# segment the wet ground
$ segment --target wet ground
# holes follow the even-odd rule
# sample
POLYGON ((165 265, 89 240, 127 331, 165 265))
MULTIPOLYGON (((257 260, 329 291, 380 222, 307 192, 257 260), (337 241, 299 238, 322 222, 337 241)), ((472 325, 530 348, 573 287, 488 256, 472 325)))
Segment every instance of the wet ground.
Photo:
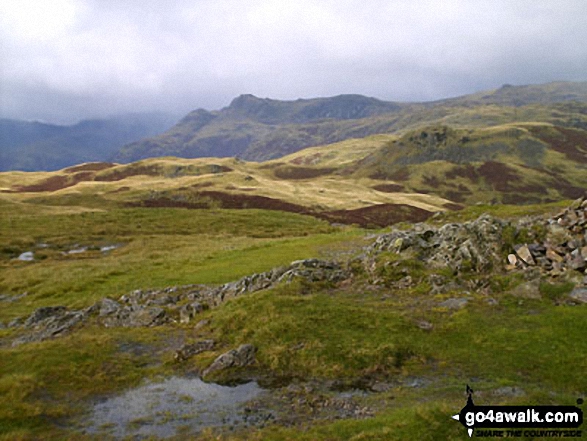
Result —
POLYGON ((204 382, 198 378, 172 377, 159 382, 151 382, 94 404, 88 415, 77 427, 78 431, 98 436, 104 439, 127 439, 140 440, 154 437, 161 439, 177 436, 196 434, 209 427, 220 432, 245 430, 252 427, 261 428, 269 424, 277 424, 287 426, 298 426, 318 420, 328 420, 371 417, 374 410, 364 405, 364 399, 372 393, 362 390, 355 389, 337 390, 327 383, 295 382, 283 386, 266 389, 254 381, 234 386, 225 386, 204 382))
POLYGON ((83 431, 92 434, 100 434, 116 438, 132 436, 134 440, 153 436, 164 438, 173 436, 180 432, 196 433, 207 427, 231 426, 246 426, 248 417, 244 405, 260 395, 264 391, 254 382, 231 387, 204 382, 198 378, 185 378, 173 377, 157 383, 149 383, 120 395, 108 399, 95 405, 90 416, 83 426, 83 431))

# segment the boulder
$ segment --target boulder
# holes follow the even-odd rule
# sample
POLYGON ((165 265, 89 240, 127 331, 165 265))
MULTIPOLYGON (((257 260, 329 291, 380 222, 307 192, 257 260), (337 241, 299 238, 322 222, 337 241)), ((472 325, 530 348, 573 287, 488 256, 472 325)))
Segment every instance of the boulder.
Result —
POLYGON ((25 323, 26 327, 33 328, 32 332, 21 336, 14 340, 12 344, 13 347, 25 343, 36 341, 43 341, 69 332, 72 328, 86 319, 88 317, 81 311, 68 311, 63 307, 48 307, 44 308, 39 308, 25 323))
POLYGON ((464 307, 468 303, 469 299, 465 298, 451 298, 439 304, 440 307, 444 307, 450 309, 460 309, 464 307))
POLYGON ((39 308, 32 313, 25 321, 24 326, 28 328, 35 326, 49 318, 54 317, 59 317, 66 313, 66 306, 56 306, 54 307, 43 307, 39 308))
POLYGON ((212 373, 228 369, 228 368, 249 366, 255 362, 256 348, 252 345, 248 344, 244 344, 219 356, 215 360, 203 373, 204 377, 212 373))
POLYGON ((195 302, 188 304, 184 305, 180 310, 180 322, 185 324, 190 322, 193 317, 197 314, 201 312, 205 309, 203 305, 199 302, 195 302))
POLYGON ((536 263, 527 245, 523 245, 516 248, 516 253, 520 259, 529 265, 535 265, 536 263))
POLYGON ((108 298, 105 298, 101 300, 100 305, 99 316, 102 317, 111 315, 119 311, 121 307, 121 305, 117 302, 108 298))
POLYGON ((510 294, 515 297, 529 299, 541 299, 541 295, 539 291, 540 285, 540 280, 539 278, 520 284, 510 291, 510 294))
POLYGON ((574 300, 580 303, 587 303, 587 288, 575 288, 569 293, 569 297, 573 300, 574 300))
POLYGON ((215 345, 214 340, 207 339, 199 341, 193 344, 187 344, 175 352, 174 357, 175 361, 183 361, 189 358, 202 352, 209 351, 213 350, 215 345))
POLYGON ((159 307, 144 307, 130 313, 127 321, 122 326, 139 327, 156 326, 161 325, 167 322, 168 320, 165 310, 159 307))

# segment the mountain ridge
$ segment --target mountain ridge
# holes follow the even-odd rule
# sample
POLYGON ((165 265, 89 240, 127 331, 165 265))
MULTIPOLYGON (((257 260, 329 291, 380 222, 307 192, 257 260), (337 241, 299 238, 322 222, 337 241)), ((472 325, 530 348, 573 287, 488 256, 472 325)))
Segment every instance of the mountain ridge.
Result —
MULTIPOLYGON (((197 110, 191 112, 172 128, 160 135, 125 145, 112 159, 118 162, 131 162, 145 158, 171 155, 188 158, 237 156, 247 160, 260 161, 278 158, 305 148, 382 133, 391 133, 439 122, 447 118, 458 124, 496 125, 515 120, 551 122, 555 119, 551 107, 561 103, 587 103, 587 83, 557 82, 540 85, 518 86, 505 85, 498 89, 426 103, 410 103, 388 102, 359 95, 339 95, 333 97, 282 101, 245 94, 236 98, 226 107, 217 111, 197 110)), ((575 118, 575 113, 584 114, 585 108, 574 109, 558 107, 558 111, 569 125, 574 118, 585 124, 583 118, 575 118)))
POLYGON ((162 132, 174 124, 176 118, 163 113, 133 113, 102 119, 83 120, 73 125, 58 125, 35 121, 24 121, 8 119, 0 119, 0 171, 15 170, 29 171, 48 170, 56 170, 83 162, 106 160, 123 145, 134 140, 155 135, 162 132))

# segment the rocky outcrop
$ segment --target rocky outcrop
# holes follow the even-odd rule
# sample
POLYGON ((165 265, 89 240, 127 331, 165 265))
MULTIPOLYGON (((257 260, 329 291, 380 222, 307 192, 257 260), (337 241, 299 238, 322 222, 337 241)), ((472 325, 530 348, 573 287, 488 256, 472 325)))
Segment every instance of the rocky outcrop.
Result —
POLYGON ((215 360, 203 373, 203 377, 205 377, 212 373, 228 369, 228 368, 245 367, 254 363, 255 361, 256 348, 252 345, 248 344, 244 344, 219 356, 215 360))
POLYGON ((14 344, 45 340, 65 333, 78 324, 94 318, 101 325, 107 327, 150 327, 163 325, 172 322, 188 323, 204 310, 218 306, 229 299, 269 288, 283 282, 290 282, 298 278, 311 282, 323 281, 337 283, 350 277, 350 272, 337 263, 314 259, 294 261, 287 267, 274 268, 270 271, 251 275, 219 286, 191 285, 171 287, 160 290, 136 290, 120 297, 117 301, 106 297, 85 310, 69 310, 63 306, 39 308, 27 320, 15 319, 7 327, 19 328, 23 331, 21 336, 14 340, 14 344))
POLYGON ((128 302, 131 304, 123 305, 111 299, 106 298, 101 300, 98 304, 94 305, 93 310, 99 309, 98 319, 100 323, 107 327, 121 326, 122 327, 139 327, 156 326, 164 324, 170 321, 166 310, 158 306, 151 306, 153 302, 147 302, 141 305, 135 302, 128 302))
POLYGON ((46 340, 66 333, 86 319, 87 315, 87 311, 70 311, 63 306, 57 306, 55 307, 43 307, 36 310, 27 318, 22 326, 26 330, 24 334, 18 337, 12 342, 12 346, 17 346, 24 343, 46 340))
POLYGON ((183 345, 180 349, 175 352, 174 357, 174 361, 183 361, 193 356, 206 351, 210 351, 214 349, 215 345, 214 340, 208 339, 199 341, 193 344, 187 344, 183 345))
POLYGON ((374 243, 367 249, 368 254, 372 255, 387 251, 399 253, 410 251, 432 268, 440 268, 451 267, 454 271, 469 270, 480 272, 487 271, 497 266, 501 266, 502 259, 501 250, 503 244, 502 237, 503 229, 508 223, 488 215, 484 215, 476 220, 460 224, 452 223, 439 227, 423 224, 416 224, 411 230, 398 230, 378 237, 374 243))
POLYGON ((508 256, 508 264, 507 269, 512 270, 516 269, 521 270, 529 268, 537 268, 542 274, 552 277, 558 277, 569 271, 577 271, 584 274, 587 269, 587 200, 583 198, 577 200, 569 207, 553 217, 538 223, 546 232, 543 240, 539 242, 519 244, 514 247, 514 252, 508 256))

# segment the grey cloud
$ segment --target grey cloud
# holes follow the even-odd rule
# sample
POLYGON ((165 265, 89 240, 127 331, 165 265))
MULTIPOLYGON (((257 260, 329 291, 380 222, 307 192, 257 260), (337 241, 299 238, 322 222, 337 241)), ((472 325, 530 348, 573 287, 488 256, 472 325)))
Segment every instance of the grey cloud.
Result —
POLYGON ((66 122, 124 112, 160 110, 182 113, 198 107, 218 109, 242 92, 282 99, 359 93, 390 100, 432 100, 497 87, 504 83, 523 84, 561 80, 587 80, 587 28, 584 24, 587 3, 582 0, 519 0, 515 2, 504 0, 413 0, 409 1, 301 0, 295 2, 218 0, 183 1, 133 0, 122 1, 106 0, 4 0, 0 5, 0 38, 3 63, 0 72, 0 116, 66 122))

